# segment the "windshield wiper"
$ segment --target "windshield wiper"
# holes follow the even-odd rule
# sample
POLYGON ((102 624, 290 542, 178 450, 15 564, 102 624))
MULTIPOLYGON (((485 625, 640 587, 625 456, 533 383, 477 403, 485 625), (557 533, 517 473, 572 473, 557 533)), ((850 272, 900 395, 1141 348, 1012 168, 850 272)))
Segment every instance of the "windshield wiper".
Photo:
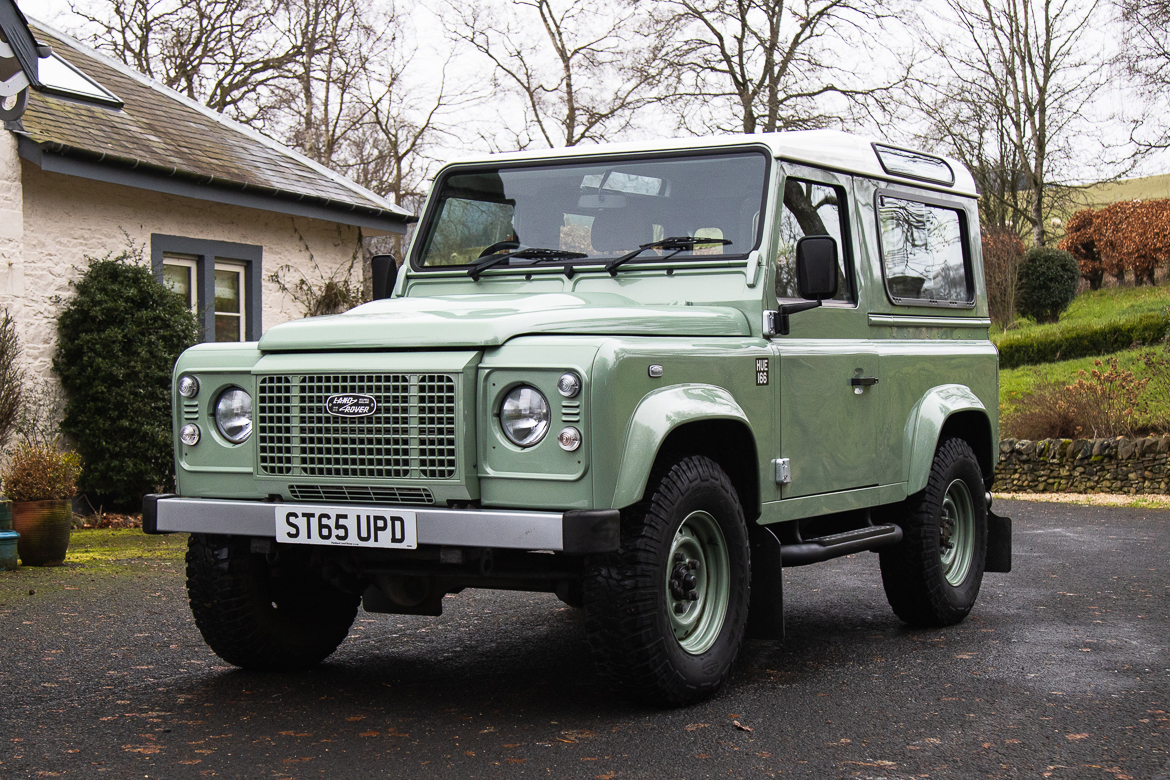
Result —
POLYGON ((618 268, 627 262, 635 259, 643 252, 650 249, 659 249, 674 250, 671 254, 657 259, 666 261, 683 251, 694 249, 696 245, 704 244, 721 245, 729 245, 733 243, 731 240, 715 238, 704 238, 688 236, 670 237, 657 241, 641 245, 638 249, 620 257, 610 260, 605 267, 611 276, 616 276, 618 268))
POLYGON ((546 260, 547 259, 578 259, 588 257, 585 253, 565 250, 533 247, 526 247, 518 249, 505 251, 493 254, 479 260, 470 267, 468 274, 473 280, 478 281, 483 272, 491 268, 509 261, 513 258, 546 260))

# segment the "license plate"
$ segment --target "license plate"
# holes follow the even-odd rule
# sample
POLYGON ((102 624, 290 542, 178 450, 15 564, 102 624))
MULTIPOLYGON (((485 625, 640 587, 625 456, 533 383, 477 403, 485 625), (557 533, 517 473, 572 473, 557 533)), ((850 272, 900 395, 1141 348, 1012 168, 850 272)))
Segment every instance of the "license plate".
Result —
POLYGON ((275 510, 275 534, 278 542, 337 546, 412 549, 417 548, 417 526, 415 512, 398 509, 293 504, 278 504, 275 510))

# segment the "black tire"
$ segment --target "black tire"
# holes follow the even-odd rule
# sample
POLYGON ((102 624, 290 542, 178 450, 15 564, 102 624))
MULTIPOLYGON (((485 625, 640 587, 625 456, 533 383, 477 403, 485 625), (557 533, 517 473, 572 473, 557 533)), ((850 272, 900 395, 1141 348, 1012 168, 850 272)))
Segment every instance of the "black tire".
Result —
POLYGON ((917 627, 941 627, 959 623, 969 614, 978 597, 985 566, 987 542, 987 508, 983 478, 974 452, 965 440, 953 438, 943 442, 936 451, 926 488, 907 499, 894 519, 903 528, 903 539, 900 544, 880 550, 880 566, 887 599, 895 614, 909 625, 917 627), (965 513, 971 521, 962 520, 965 513), (969 506, 961 506, 969 498, 969 506))
POLYGON ((727 679, 742 642, 750 597, 750 567, 747 531, 739 498, 725 472, 713 461, 703 456, 691 456, 659 464, 652 475, 645 500, 623 512, 620 547, 616 553, 592 556, 586 561, 583 595, 586 631, 599 674, 617 688, 638 701, 655 705, 682 706, 713 696, 727 679), (704 572, 700 580, 686 579, 704 572))
POLYGON ((270 565, 264 555, 251 552, 249 538, 191 534, 186 559, 189 602, 196 624, 208 645, 220 657, 232 665, 259 671, 294 670, 314 666, 330 655, 345 638, 354 619, 360 597, 340 591, 307 566, 307 555, 298 550, 282 556, 277 566, 270 565))

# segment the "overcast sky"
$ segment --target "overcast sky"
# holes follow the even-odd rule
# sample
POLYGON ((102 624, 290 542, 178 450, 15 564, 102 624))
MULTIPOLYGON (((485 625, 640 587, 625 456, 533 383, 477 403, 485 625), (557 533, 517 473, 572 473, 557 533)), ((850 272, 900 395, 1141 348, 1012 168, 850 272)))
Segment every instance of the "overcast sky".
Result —
MULTIPOLYGON (((1152 113, 1144 108, 1150 102, 1128 90, 1118 86, 1107 89, 1099 98, 1101 111, 1117 117, 1128 115, 1164 125, 1170 120, 1166 113, 1152 113)), ((18 4, 28 15, 39 18, 67 32, 73 31, 81 21, 70 12, 68 0, 17 0, 18 4)), ((1093 151, 1094 139, 1087 139, 1084 145, 1086 162, 1083 171, 1076 176, 1081 181, 1095 180, 1112 173, 1095 168, 1093 163, 1101 157, 1099 150, 1093 151)), ((1133 175, 1149 175, 1170 173, 1170 151, 1161 155, 1147 159, 1134 171, 1133 175)), ((416 36, 422 39, 435 35, 442 36, 442 31, 433 19, 417 18, 426 15, 414 14, 412 18, 416 27, 433 27, 420 36, 416 29, 416 36)), ((1090 40, 1089 45, 1110 46, 1114 38, 1103 29, 1096 44, 1090 40)), ((455 157, 473 150, 467 149, 451 149, 455 157)), ((891 140, 902 141, 898 133, 888 130, 885 134, 894 136, 891 140)), ((434 4, 421 0, 416 7, 420 9, 434 4)), ((425 47, 417 56, 426 56, 427 51, 434 51, 433 47, 425 47)), ((480 68, 484 64, 476 61, 471 67, 480 68)), ((1158 101, 1162 107, 1166 107, 1166 100, 1158 101)), ((940 0, 925 0, 926 4, 940 0)))

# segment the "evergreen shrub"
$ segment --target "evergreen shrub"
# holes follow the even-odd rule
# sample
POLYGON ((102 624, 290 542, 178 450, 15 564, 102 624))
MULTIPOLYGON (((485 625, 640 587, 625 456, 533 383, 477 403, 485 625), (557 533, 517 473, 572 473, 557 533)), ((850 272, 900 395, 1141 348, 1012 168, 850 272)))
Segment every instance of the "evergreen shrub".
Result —
POLYGON ((1018 312, 1040 323, 1056 322, 1063 311, 1067 309, 1076 296, 1080 280, 1080 269, 1074 257, 1067 251, 1046 247, 1035 247, 1027 252, 1019 265, 1016 304, 1018 312))
POLYGON ((67 398, 61 430, 73 438, 85 465, 79 487, 109 508, 136 509, 144 494, 168 489, 175 481, 171 417, 171 373, 178 355, 197 341, 197 320, 180 297, 166 288, 142 263, 141 249, 133 246, 117 255, 91 259, 83 277, 73 284, 76 295, 62 304, 57 320, 58 340, 53 366, 60 377, 67 398))

